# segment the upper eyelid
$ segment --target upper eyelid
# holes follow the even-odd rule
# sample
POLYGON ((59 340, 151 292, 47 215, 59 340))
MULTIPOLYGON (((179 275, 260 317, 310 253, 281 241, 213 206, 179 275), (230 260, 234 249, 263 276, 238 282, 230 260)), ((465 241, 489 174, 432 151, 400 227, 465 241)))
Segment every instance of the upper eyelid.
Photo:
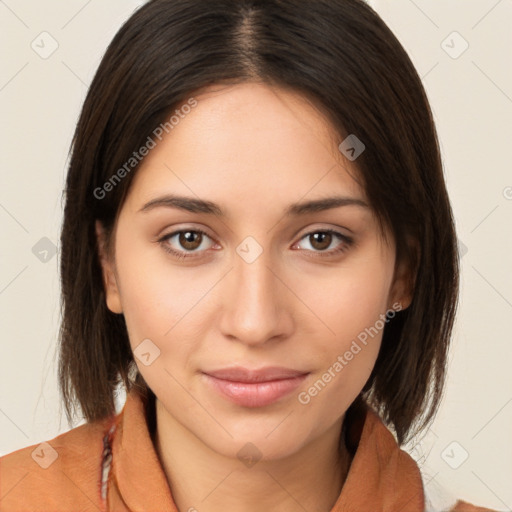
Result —
MULTIPOLYGON (((336 228, 332 227, 328 228, 326 227, 320 228, 316 228, 310 229, 299 236, 298 234, 293 238, 299 237, 297 241, 301 241, 305 237, 315 233, 322 232, 330 232, 344 240, 351 240, 352 237, 341 232, 341 228, 336 228)), ((186 227, 177 229, 159 237, 159 240, 166 240, 171 238, 181 233, 189 231, 194 232, 198 232, 203 234, 209 237, 214 243, 219 243, 216 238, 210 235, 207 231, 202 228, 186 227)))
MULTIPOLYGON (((324 224, 328 224, 328 226, 319 226, 311 228, 302 228, 296 231, 294 236, 297 236, 303 229, 307 229, 303 236, 312 232, 333 230, 336 231, 346 231, 351 234, 347 234, 346 237, 355 232, 347 226, 338 226, 328 222, 324 222, 324 224)), ((212 238, 216 237, 209 234, 210 228, 199 226, 197 227, 193 225, 186 225, 183 227, 174 228, 169 234, 175 234, 179 232, 186 231, 201 231, 203 232, 212 238)), ((311 224, 315 225, 322 224, 321 222, 314 222, 311 224)), ((164 231, 168 228, 165 228, 160 231, 164 231)))

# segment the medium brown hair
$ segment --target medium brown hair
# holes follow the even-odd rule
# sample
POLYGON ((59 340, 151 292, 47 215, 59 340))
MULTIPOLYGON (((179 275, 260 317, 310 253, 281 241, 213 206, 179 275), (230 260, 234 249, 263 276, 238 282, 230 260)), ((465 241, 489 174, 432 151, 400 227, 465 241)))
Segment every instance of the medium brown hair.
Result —
POLYGON ((341 142, 348 134, 355 134, 367 146, 355 163, 366 195, 381 227, 386 225, 395 236, 397 263, 406 261, 416 277, 411 305, 386 324, 376 365, 360 396, 373 406, 403 444, 415 426, 419 431, 432 420, 442 395, 448 347, 457 305, 459 278, 457 241, 432 114, 421 80, 403 47, 374 10, 361 0, 152 0, 136 11, 114 37, 105 54, 90 87, 74 134, 65 190, 65 205, 61 239, 61 277, 63 309, 60 337, 59 383, 69 422, 79 406, 89 423, 115 413, 114 390, 121 383, 129 390, 135 385, 152 395, 136 369, 123 316, 110 312, 106 305, 94 221, 101 220, 110 242, 115 221, 137 169, 137 165, 101 199, 95 194, 182 102, 198 90, 212 84, 232 84, 254 81, 289 88, 312 100, 322 111, 326 112, 341 142))

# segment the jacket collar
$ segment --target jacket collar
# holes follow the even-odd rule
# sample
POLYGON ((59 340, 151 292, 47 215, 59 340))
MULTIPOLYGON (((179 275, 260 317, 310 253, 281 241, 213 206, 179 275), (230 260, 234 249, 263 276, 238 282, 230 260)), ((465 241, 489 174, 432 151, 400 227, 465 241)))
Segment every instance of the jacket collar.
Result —
MULTIPOLYGON (((347 412, 346 443, 353 452, 353 457, 347 477, 339 497, 331 512, 365 511, 400 512, 424 512, 424 492, 420 472, 414 460, 405 452, 399 448, 393 436, 376 413, 366 405, 347 412)), ((155 450, 148 426, 145 403, 137 391, 133 390, 128 393, 124 408, 117 417, 116 428, 112 444, 112 465, 111 492, 118 493, 129 509, 134 512, 147 510, 149 502, 152 510, 166 510, 170 512, 177 512, 166 477, 155 450)))

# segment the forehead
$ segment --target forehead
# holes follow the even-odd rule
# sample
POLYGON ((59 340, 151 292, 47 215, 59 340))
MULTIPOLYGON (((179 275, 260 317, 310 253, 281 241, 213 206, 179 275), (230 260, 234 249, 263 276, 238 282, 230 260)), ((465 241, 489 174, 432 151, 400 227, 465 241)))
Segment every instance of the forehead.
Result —
POLYGON ((338 149, 339 137, 324 115, 308 99, 296 92, 256 83, 245 83, 236 85, 207 87, 192 96, 196 103, 193 108, 180 111, 180 105, 176 109, 181 115, 174 117, 177 121, 142 161, 131 185, 129 199, 139 204, 149 197, 165 191, 205 197, 220 203, 235 202, 242 197, 245 207, 260 210, 265 204, 282 202, 285 197, 292 203, 304 197, 315 198, 336 193, 365 199, 355 165, 344 157, 338 149))

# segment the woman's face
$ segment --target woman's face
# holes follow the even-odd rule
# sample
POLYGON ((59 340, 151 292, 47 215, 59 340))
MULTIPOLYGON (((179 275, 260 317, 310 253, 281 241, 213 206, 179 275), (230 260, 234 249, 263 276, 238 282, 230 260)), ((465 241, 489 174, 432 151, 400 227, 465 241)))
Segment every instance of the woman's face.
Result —
POLYGON ((115 231, 115 261, 103 259, 108 308, 124 315, 137 366, 158 400, 159 420, 186 430, 216 452, 233 458, 246 443, 252 443, 268 459, 290 455, 340 424, 346 410, 368 380, 379 351, 386 313, 409 305, 400 268, 394 276, 395 255, 394 242, 386 243, 379 235, 377 222, 357 181, 356 162, 347 161, 336 147, 340 142, 323 116, 298 93, 251 83, 218 89, 208 88, 194 98, 197 102, 143 159, 118 218, 115 231), (328 208, 297 206, 332 198, 345 198, 346 204, 328 208))

